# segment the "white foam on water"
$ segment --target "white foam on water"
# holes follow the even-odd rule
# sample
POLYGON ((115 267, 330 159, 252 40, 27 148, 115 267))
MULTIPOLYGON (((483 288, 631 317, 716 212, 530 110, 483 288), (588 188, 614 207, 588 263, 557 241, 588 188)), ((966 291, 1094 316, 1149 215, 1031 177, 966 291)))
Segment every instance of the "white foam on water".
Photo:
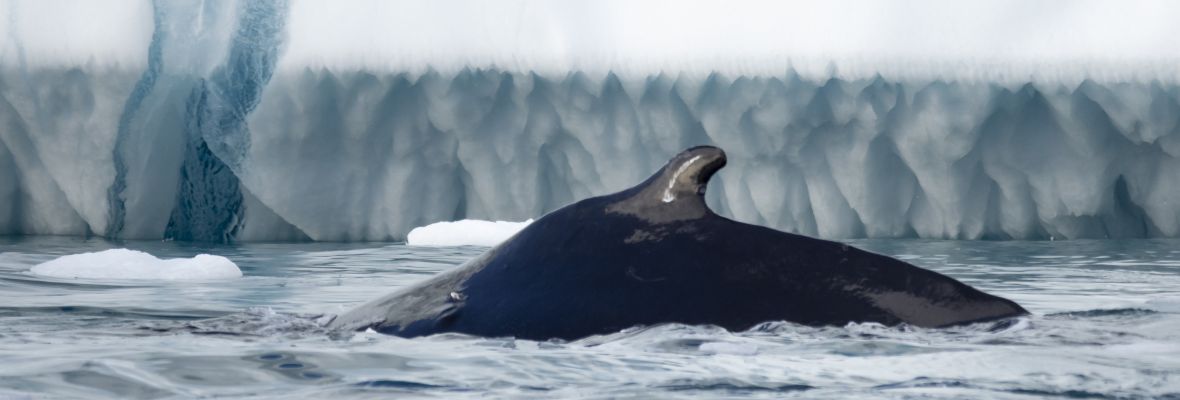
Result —
POLYGON ((407 245, 416 246, 460 246, 464 245, 485 246, 495 246, 512 236, 533 222, 532 219, 522 222, 473 220, 467 219, 453 222, 438 222, 425 226, 412 229, 407 236, 407 245))
POLYGON ((38 275, 61 278, 108 279, 182 281, 240 278, 243 274, 236 264, 222 256, 202 254, 189 258, 161 259, 144 252, 120 248, 96 252, 67 255, 34 266, 29 272, 38 275))
POLYGON ((1180 297, 1172 297, 1164 297, 1149 299, 1144 303, 1143 307, 1156 311, 1172 313, 1180 313, 1180 297))
POLYGON ((711 354, 719 354, 745 356, 752 356, 758 354, 759 350, 758 346, 753 344, 743 343, 710 342, 700 344, 699 349, 702 353, 711 354))

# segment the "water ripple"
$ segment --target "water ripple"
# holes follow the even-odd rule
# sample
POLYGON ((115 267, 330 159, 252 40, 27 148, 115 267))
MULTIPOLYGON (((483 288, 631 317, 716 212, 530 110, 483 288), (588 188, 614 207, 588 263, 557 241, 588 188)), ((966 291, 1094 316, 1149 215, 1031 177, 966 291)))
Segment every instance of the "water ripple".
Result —
POLYGON ((199 246, 160 242, 107 242, 57 238, 0 240, 0 291, 6 294, 0 313, 0 399, 45 395, 72 398, 250 397, 263 398, 433 397, 438 398, 850 398, 1180 398, 1180 252, 1180 241, 969 242, 865 240, 855 243, 874 251, 896 255, 1025 304, 1034 314, 1027 317, 941 329, 871 324, 816 328, 772 320, 740 333, 716 327, 669 324, 636 327, 574 341, 535 341, 448 334, 410 340, 367 332, 330 332, 322 327, 327 320, 350 307, 453 266, 483 251, 479 248, 412 248, 400 245, 326 244, 199 246), (105 247, 131 247, 163 257, 186 257, 198 252, 226 255, 241 266, 246 276, 233 282, 191 283, 58 280, 24 274, 30 266, 61 254, 100 250, 105 247))

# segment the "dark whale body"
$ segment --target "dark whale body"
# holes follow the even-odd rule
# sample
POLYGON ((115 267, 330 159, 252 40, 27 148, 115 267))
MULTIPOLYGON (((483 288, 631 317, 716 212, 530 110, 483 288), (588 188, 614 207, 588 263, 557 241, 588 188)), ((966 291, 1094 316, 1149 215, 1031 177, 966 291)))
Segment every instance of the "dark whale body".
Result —
POLYGON ((954 279, 898 260, 835 242, 811 238, 738 222, 714 214, 702 198, 708 179, 726 163, 724 151, 705 146, 685 150, 644 183, 618 193, 579 201, 542 217, 505 242, 461 266, 350 311, 331 322, 330 327, 342 329, 367 329, 405 337, 454 332, 483 336, 508 336, 540 340, 552 338, 572 339, 618 331, 632 326, 665 323, 710 324, 741 331, 763 322, 783 320, 806 325, 842 325, 853 321, 937 327, 992 320, 1028 313, 1012 301, 981 292, 954 279))

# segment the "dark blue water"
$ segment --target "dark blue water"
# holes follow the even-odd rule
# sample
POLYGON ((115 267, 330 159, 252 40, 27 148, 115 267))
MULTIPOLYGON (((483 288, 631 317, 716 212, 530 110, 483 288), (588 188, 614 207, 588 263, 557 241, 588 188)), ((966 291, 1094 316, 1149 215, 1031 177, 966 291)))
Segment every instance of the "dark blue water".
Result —
POLYGON ((853 241, 855 245, 902 258, 1019 302, 1035 314, 1015 321, 936 330, 863 324, 821 329, 771 322, 747 332, 729 332, 715 327, 671 325, 638 328, 570 343, 445 335, 410 340, 370 333, 341 334, 324 331, 319 324, 331 315, 456 265, 484 251, 478 247, 427 248, 385 244, 278 244, 196 245, 172 242, 110 242, 69 238, 0 238, 0 398, 188 398, 192 397, 309 398, 389 397, 652 398, 1180 398, 1180 240, 1005 242, 889 240, 853 241), (160 257, 190 257, 201 252, 226 256, 242 267, 243 279, 200 282, 57 279, 28 274, 29 267, 59 256, 118 247, 143 250, 160 257))

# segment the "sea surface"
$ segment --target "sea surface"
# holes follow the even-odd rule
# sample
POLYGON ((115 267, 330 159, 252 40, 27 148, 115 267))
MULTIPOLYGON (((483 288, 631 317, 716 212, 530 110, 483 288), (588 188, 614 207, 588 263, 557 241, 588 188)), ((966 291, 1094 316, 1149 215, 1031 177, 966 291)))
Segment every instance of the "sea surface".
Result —
POLYGON ((241 397, 246 398, 884 398, 1180 398, 1180 240, 1089 240, 1042 242, 1004 241, 855 240, 850 243, 944 273, 991 293, 1018 301, 1034 314, 1026 318, 946 329, 927 329, 860 324, 820 328, 771 321, 743 333, 710 326, 657 325, 569 342, 482 338, 451 334, 409 340, 367 332, 329 332, 320 327, 331 315, 453 267, 485 251, 480 247, 411 247, 397 243, 337 244, 326 243, 203 245, 174 242, 122 242, 60 237, 0 237, 0 399, 241 397), (30 275, 29 268, 57 256, 126 247, 165 257, 191 257, 202 252, 228 257, 243 269, 241 279, 200 282, 59 279, 30 275))

